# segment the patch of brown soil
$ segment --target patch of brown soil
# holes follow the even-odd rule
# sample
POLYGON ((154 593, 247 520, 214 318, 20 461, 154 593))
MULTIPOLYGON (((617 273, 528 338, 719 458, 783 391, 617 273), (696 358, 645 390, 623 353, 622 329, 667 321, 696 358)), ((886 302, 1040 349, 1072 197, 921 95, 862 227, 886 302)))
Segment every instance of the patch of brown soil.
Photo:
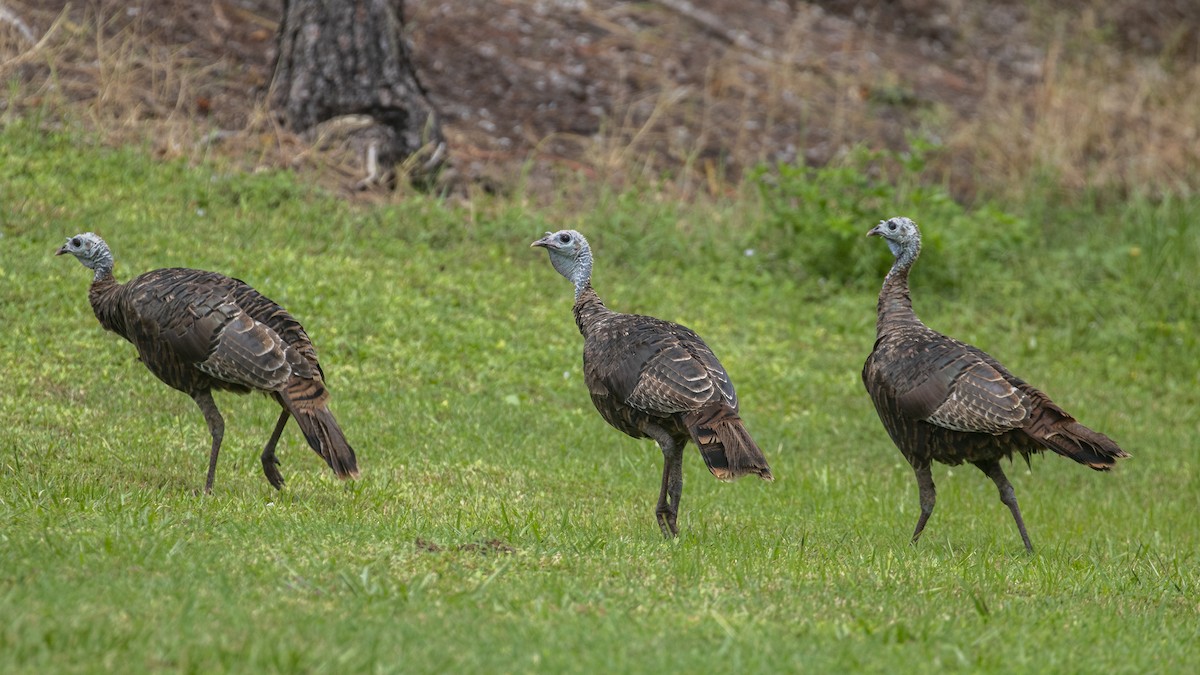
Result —
MULTIPOLYGON (((633 3, 610 0, 409 0, 405 21, 417 70, 441 116, 457 174, 469 180, 510 187, 521 174, 532 193, 552 195, 564 168, 616 186, 665 175, 680 195, 724 192, 748 168, 762 162, 829 163, 857 145, 903 151, 914 133, 943 148, 930 170, 966 199, 982 184, 1016 179, 1037 161, 1061 162, 1067 181, 1139 182, 1174 176, 1195 187, 1200 159, 1192 118, 1153 105, 1178 94, 1180 109, 1189 110, 1200 59, 1189 41, 1200 22, 1196 3, 1156 0, 1174 23, 1138 4, 1061 0, 1032 12, 1026 2, 963 3, 952 0, 832 0, 810 3, 793 0, 667 0, 633 3), (1071 35, 1101 36, 1105 11, 1122 19, 1122 43, 1173 57, 1160 77, 1177 77, 1153 86, 1117 51, 1105 101, 1086 101, 1093 90, 1071 79, 1099 71, 1065 67, 1071 35), (1091 31, 1053 29, 1062 16, 1084 17, 1091 31), (1076 119, 1095 128, 1063 139, 1076 119)), ((50 35, 39 48, 0 21, 0 77, 25 82, 20 100, 0 101, 0 116, 9 117, 40 108, 69 105, 119 140, 148 133, 163 156, 197 156, 221 151, 250 168, 290 165, 337 189, 346 189, 362 171, 357 159, 334 141, 312 145, 281 129, 264 105, 281 6, 277 0, 109 0, 69 4, 62 0, 0 0, 39 37, 50 35)))
POLYGON ((498 539, 491 539, 484 542, 470 542, 456 545, 448 549, 432 541, 421 538, 417 538, 414 543, 418 551, 429 553, 438 553, 449 550, 487 555, 492 554, 511 554, 517 552, 514 547, 498 539))

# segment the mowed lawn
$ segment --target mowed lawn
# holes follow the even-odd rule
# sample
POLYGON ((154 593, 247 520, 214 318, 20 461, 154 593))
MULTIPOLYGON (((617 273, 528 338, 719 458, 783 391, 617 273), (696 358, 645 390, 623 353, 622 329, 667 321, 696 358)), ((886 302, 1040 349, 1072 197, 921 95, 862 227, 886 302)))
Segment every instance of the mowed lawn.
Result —
MULTIPOLYGON (((7 672, 600 672, 967 671, 1184 672, 1200 667, 1200 354, 1197 350, 1196 202, 1144 207, 1143 215, 1047 229, 1015 264, 941 290, 920 280, 970 241, 927 251, 913 273, 915 309, 933 327, 979 345, 1134 455, 1106 475, 1052 455, 1006 464, 1037 551, 1029 556, 991 482, 972 466, 934 468, 939 504, 918 546, 908 543, 918 512, 916 481, 876 417, 858 374, 874 340, 875 296, 883 274, 849 285, 791 278, 762 263, 741 236, 706 226, 700 207, 669 210, 627 198, 559 220, 567 210, 500 202, 469 209, 418 196, 390 206, 352 206, 308 190, 291 176, 155 163, 137 151, 102 150, 81 139, 9 128, 0 139, 0 409, 0 670, 7 672), (338 418, 361 460, 362 480, 339 483, 290 423, 279 447, 286 487, 278 493, 263 478, 258 457, 279 410, 267 397, 217 395, 227 427, 213 495, 201 495, 210 437, 191 399, 161 384, 138 362, 132 346, 100 328, 86 300, 90 271, 52 251, 69 235, 96 230, 113 246, 119 281, 156 267, 193 266, 239 277, 289 309, 305 325, 320 354, 338 418), (528 243, 559 226, 584 230, 596 252, 595 287, 611 307, 683 322, 705 337, 736 381, 746 423, 771 462, 777 481, 717 482, 690 446, 685 457, 680 539, 663 541, 653 516, 663 461, 657 447, 611 430, 593 410, 580 375, 581 341, 571 315, 571 288, 528 243)), ((861 255, 879 258, 882 242, 862 239, 861 255)), ((940 227, 913 209, 928 236, 940 227)))

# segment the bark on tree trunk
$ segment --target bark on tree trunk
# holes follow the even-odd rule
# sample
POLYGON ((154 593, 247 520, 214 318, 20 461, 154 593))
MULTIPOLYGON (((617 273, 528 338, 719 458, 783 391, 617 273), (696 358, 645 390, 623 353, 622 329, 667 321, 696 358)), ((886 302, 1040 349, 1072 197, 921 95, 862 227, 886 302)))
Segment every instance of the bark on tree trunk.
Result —
POLYGON ((423 180, 431 179, 445 160, 445 142, 437 115, 417 79, 402 36, 403 0, 283 0, 283 17, 278 34, 279 49, 271 91, 271 105, 283 113, 285 126, 297 132, 318 133, 335 126, 363 152, 369 173, 366 181, 374 181, 410 156, 416 160, 407 164, 413 178, 423 180))

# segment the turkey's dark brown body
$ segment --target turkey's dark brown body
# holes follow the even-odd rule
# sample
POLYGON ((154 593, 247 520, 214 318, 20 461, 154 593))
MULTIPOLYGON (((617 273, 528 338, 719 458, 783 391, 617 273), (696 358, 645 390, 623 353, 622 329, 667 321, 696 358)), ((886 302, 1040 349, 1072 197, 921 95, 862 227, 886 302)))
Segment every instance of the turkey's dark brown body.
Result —
POLYGON ((1041 452, 1044 446, 1035 440, 1035 434, 1046 435, 1050 430, 1043 428, 1056 417, 1071 419, 1041 392, 1010 373, 1002 365, 980 350, 920 325, 897 327, 878 340, 863 369, 862 377, 882 422, 894 442, 909 462, 915 465, 934 460, 949 465, 1009 458, 1016 452, 1027 460, 1031 454, 1041 452), (949 400, 954 382, 960 378, 990 376, 993 399, 976 401, 977 414, 994 419, 994 433, 984 430, 966 431, 949 428, 927 420, 938 409, 949 420, 956 411, 964 412, 970 404, 960 400, 949 400), (921 386, 929 387, 931 397, 919 400, 913 391, 921 386), (902 382, 903 393, 896 388, 902 382))
POLYGON ((88 298, 102 326, 125 338, 137 348, 141 362, 164 383, 188 394, 208 388, 242 393, 279 390, 293 375, 299 380, 311 380, 316 397, 328 396, 320 385, 323 376, 315 350, 302 326, 284 309, 240 280, 212 272, 179 268, 152 270, 124 284, 94 284, 88 298))
POLYGON ((125 338, 136 347, 141 362, 164 383, 193 397, 204 413, 214 439, 207 489, 211 490, 216 455, 223 432, 223 423, 209 392, 214 389, 242 393, 259 391, 270 394, 284 409, 262 458, 267 479, 277 488, 283 484, 273 450, 288 416, 294 416, 310 445, 341 478, 358 475, 356 457, 326 405, 329 397, 315 349, 303 328, 287 311, 240 280, 201 270, 171 268, 151 271, 118 285, 110 273, 94 281, 89 292, 89 300, 101 325, 125 338))
POLYGON ((1109 438, 1082 425, 1040 391, 1014 375, 984 351, 927 328, 913 312, 907 284, 908 267, 891 271, 879 296, 876 343, 862 370, 862 379, 884 427, 916 473, 921 495, 921 516, 913 536, 915 542, 932 512, 935 496, 930 467, 933 460, 950 465, 972 462, 996 483, 1004 503, 1011 509, 1027 549, 1032 549, 1011 485, 1000 467, 999 460, 1019 453, 1028 462, 1030 455, 1048 449, 1097 470, 1108 470, 1118 458, 1129 456, 1109 438))
POLYGON ((763 454, 746 431, 740 417, 736 392, 725 369, 697 334, 680 325, 646 316, 616 313, 606 308, 589 286, 577 298, 573 311, 579 329, 585 340, 583 357, 584 379, 596 409, 611 426, 635 438, 653 438, 664 451, 664 480, 658 514, 665 535, 676 534, 675 522, 682 479, 679 468, 682 450, 690 438, 696 443, 711 472, 723 481, 751 473, 771 481, 772 475, 763 454))
POLYGON ((645 316, 612 312, 601 305, 592 312, 577 305, 575 318, 585 339, 583 357, 585 382, 596 408, 610 425, 635 438, 648 437, 643 428, 648 424, 657 425, 685 440, 689 435, 679 416, 710 404, 727 406, 736 414, 738 410, 737 395, 727 373, 711 351, 694 332, 680 325, 645 316))

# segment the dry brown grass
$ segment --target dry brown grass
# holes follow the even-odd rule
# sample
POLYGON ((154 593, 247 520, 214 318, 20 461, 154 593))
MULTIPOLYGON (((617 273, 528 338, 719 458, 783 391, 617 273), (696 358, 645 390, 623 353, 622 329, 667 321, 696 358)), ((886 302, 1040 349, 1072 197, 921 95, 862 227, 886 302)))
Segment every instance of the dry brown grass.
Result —
POLYGON ((12 93, 2 110, 6 119, 43 112, 48 123, 68 121, 80 123, 109 137, 114 143, 147 141, 162 157, 173 157, 190 154, 190 147, 202 138, 208 98, 224 64, 211 64, 191 57, 183 50, 146 38, 139 20, 126 21, 94 4, 84 4, 77 8, 69 5, 56 11, 46 8, 24 13, 51 22, 35 48, 19 40, 0 39, 0 74, 12 93))
MULTIPOLYGON (((260 94, 268 83, 262 59, 249 64, 236 53, 224 54, 196 42, 194 34, 184 33, 182 42, 162 22, 172 20, 147 11, 154 3, 47 3, 23 7, 19 15, 29 18, 28 24, 46 26, 35 45, 12 32, 0 31, 0 77, 9 92, 0 108, 0 121, 7 122, 20 117, 38 116, 46 126, 75 125, 100 136, 111 145, 143 145, 163 160, 182 159, 195 162, 215 158, 247 170, 286 167, 309 172, 332 185, 355 171, 345 153, 319 151, 330 144, 323 138, 305 140, 281 128, 260 94)), ((266 25, 244 24, 242 40, 265 48, 274 33, 266 25)))
POLYGON ((990 78, 977 115, 959 126, 947 144, 952 152, 975 157, 975 165, 987 168, 991 181, 1016 188, 1024 186, 1035 169, 1043 169, 1069 189, 1104 187, 1153 193, 1195 191, 1200 185, 1200 65, 1183 62, 1166 66, 1158 60, 1126 54, 1098 40, 1079 40, 1079 33, 1100 33, 1098 25, 1086 22, 1072 26, 1075 36, 1068 44, 1065 26, 1061 22, 1041 64, 1042 76, 1031 88, 1018 87, 1001 78, 990 78))
MULTIPOLYGON (((705 2, 709 15, 689 15, 688 3, 634 4, 598 1, 542 15, 523 0, 460 0, 410 6, 410 25, 420 73, 442 111, 457 173, 468 180, 558 200, 564 191, 654 183, 680 199, 729 194, 749 167, 764 162, 836 163, 854 146, 904 150, 912 133, 940 144, 924 179, 943 182, 961 197, 1018 195, 1032 180, 1052 176, 1066 188, 1103 187, 1126 191, 1170 192, 1200 189, 1200 65, 1187 41, 1195 29, 1185 4, 1160 0, 1183 13, 1176 26, 1149 25, 1114 35, 1110 18, 1141 10, 1086 2, 978 7, 949 0, 827 3, 829 10, 802 3, 705 2), (565 187, 563 175, 583 177, 565 187)), ((141 142, 162 158, 219 159, 247 170, 287 166, 346 193, 362 172, 358 156, 334 135, 298 136, 282 129, 264 103, 278 9, 268 0, 89 2, 0 2, 33 28, 34 43, 11 22, 0 21, 0 79, 5 89, 0 121, 38 114, 45 124, 77 123, 117 144, 141 142)))

